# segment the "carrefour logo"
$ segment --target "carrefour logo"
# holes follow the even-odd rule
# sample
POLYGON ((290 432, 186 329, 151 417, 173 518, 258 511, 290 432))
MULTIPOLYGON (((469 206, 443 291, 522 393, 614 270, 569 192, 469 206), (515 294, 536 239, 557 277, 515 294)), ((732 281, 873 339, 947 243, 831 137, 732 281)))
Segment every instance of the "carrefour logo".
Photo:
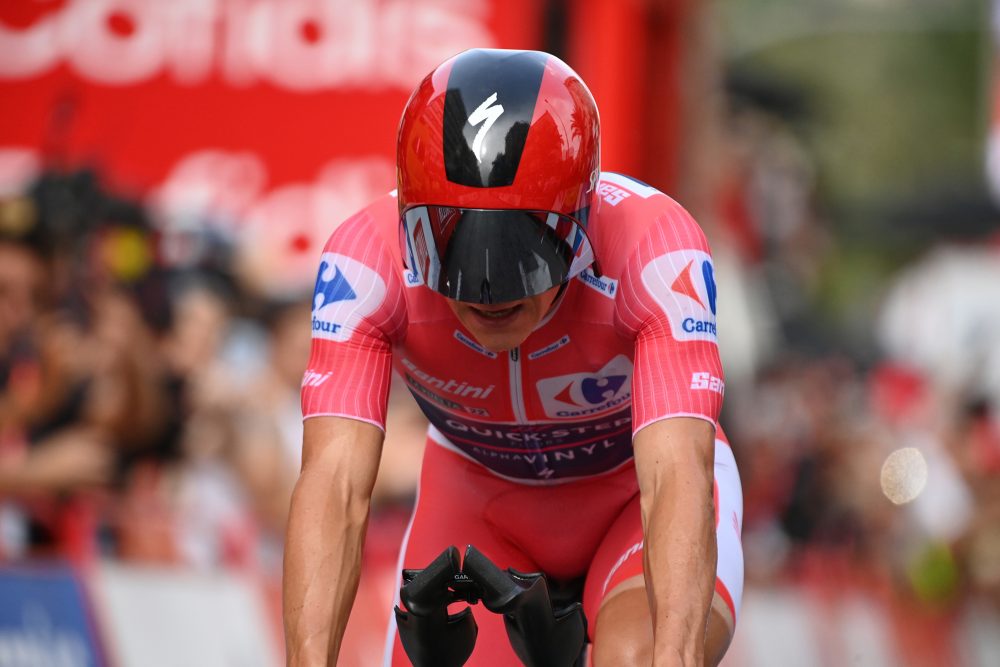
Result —
POLYGON ((589 407, 602 404, 615 397, 628 378, 626 375, 612 375, 598 378, 587 377, 579 381, 579 398, 574 396, 574 390, 578 383, 571 382, 556 396, 558 400, 583 407, 589 407))
POLYGON ((595 373, 578 373, 549 378, 538 381, 537 387, 545 412, 549 417, 560 418, 572 418, 584 416, 595 415, 628 405, 631 399, 631 391, 632 363, 625 355, 619 355, 611 360, 601 369, 595 373))
POLYGON ((705 340, 715 342, 718 334, 716 321, 717 305, 717 288, 712 260, 709 254, 699 250, 688 249, 671 252, 656 258, 644 267, 642 274, 643 284, 667 315, 674 338, 678 340, 705 340))
POLYGON ((682 328, 687 333, 708 333, 714 336, 717 335, 717 326, 714 321, 706 320, 699 320, 689 317, 682 320, 682 328))
POLYGON ((357 260, 337 253, 323 253, 313 295, 312 324, 313 337, 338 341, 349 340, 359 322, 375 311, 383 302, 386 290, 384 282, 377 273, 357 260))
POLYGON ((594 273, 592 267, 589 267, 579 274, 578 279, 586 285, 607 297, 614 299, 617 293, 618 281, 605 276, 599 277, 594 273))
MULTIPOLYGON (((313 297, 313 305, 314 311, 321 310, 339 301, 354 300, 358 297, 338 266, 332 266, 333 276, 329 281, 326 277, 331 271, 331 264, 322 260, 313 297)), ((312 320, 312 327, 314 332, 321 332, 335 335, 342 327, 341 323, 322 320, 314 314, 312 320)))

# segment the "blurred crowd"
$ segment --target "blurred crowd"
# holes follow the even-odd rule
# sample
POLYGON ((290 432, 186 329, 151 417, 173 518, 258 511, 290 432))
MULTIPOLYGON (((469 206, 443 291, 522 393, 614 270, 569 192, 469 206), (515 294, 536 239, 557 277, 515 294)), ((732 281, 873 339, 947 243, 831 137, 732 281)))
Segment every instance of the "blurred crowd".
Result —
MULTIPOLYGON (((289 495, 298 471, 301 431, 298 392, 309 349, 309 296, 281 301, 254 294, 242 282, 230 242, 210 234, 183 239, 186 250, 177 252, 142 205, 106 191, 93 171, 47 171, 26 191, 0 203, 0 556, 4 561, 62 556, 84 564, 100 556, 208 568, 217 566, 246 567, 274 575, 280 570, 281 542, 289 495)), ((400 482, 389 468, 379 489, 405 499, 413 480, 400 482)))
POLYGON ((728 379, 723 421, 733 442, 744 488, 744 543, 748 587, 792 582, 816 591, 820 598, 844 598, 861 593, 880 601, 894 625, 904 664, 956 664, 955 619, 971 607, 1000 611, 1000 289, 1000 212, 993 205, 975 235, 950 231, 969 228, 957 208, 939 211, 935 239, 897 265, 889 255, 891 240, 870 250, 882 254, 885 279, 836 304, 826 296, 866 271, 841 247, 846 233, 819 200, 819 175, 793 128, 802 106, 752 82, 736 83, 728 119, 733 171, 724 210, 709 232, 720 259, 719 276, 728 271, 744 305, 720 313, 721 348, 728 379))
MULTIPOLYGON (((724 360, 729 377, 724 422, 734 445, 744 483, 747 580, 750 586, 791 580, 834 592, 858 586, 895 607, 941 619, 970 600, 1000 609, 1000 297, 1000 238, 953 244, 942 241, 881 287, 876 312, 857 315, 871 322, 867 347, 839 342, 837 323, 818 303, 821 285, 853 270, 838 259, 833 225, 818 206, 814 168, 787 123, 787 110, 735 97, 729 115, 717 209, 703 217, 719 261, 724 360), (886 465, 891 453, 911 452, 902 467, 886 465)), ((92 171, 52 170, 0 204, 0 560, 60 557, 86 564, 100 557, 202 568, 245 568, 277 578, 288 499, 298 471, 301 431, 298 392, 309 349, 309 297, 277 299, 255 292, 241 276, 232 241, 206 233, 181 239, 163 237, 154 215, 141 204, 107 191, 92 171)), ((402 391, 395 390, 369 542, 391 577, 423 444, 422 419, 402 391)), ((377 594, 370 604, 380 618, 389 612, 377 594)))

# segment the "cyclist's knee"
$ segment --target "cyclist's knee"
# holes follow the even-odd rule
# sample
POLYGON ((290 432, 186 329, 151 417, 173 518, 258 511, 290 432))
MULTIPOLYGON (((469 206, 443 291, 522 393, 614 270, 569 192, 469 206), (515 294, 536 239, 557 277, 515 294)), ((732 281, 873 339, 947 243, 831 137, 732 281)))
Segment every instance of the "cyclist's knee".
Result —
POLYGON ((705 666, 714 667, 720 663, 729 647, 734 631, 734 620, 728 607, 717 594, 713 599, 707 627, 705 649, 705 666))
MULTIPOLYGON (((607 599, 600 609, 592 653, 593 667, 603 667, 607 665, 633 665, 650 664, 652 660, 653 640, 652 625, 645 588, 632 588, 607 599)), ((733 634, 733 622, 728 606, 716 595, 709 615, 704 654, 704 665, 714 667, 720 663, 728 648, 733 634)))
POLYGON ((594 667, 606 667, 618 665, 647 665, 652 664, 652 646, 644 642, 635 642, 625 638, 617 638, 617 640, 602 642, 593 646, 592 663, 594 667))
POLYGON ((632 665, 651 664, 653 644, 652 624, 645 589, 638 587, 623 591, 607 599, 601 607, 598 616, 592 651, 592 660, 594 667, 601 667, 613 665, 632 665))

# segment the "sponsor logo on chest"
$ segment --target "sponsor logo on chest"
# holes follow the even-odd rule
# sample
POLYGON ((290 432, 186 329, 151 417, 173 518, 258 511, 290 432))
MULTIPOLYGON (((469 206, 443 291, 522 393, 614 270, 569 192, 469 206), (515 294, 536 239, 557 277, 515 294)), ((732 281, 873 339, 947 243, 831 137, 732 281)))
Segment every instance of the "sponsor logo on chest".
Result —
POLYGON ((430 386, 441 392, 464 398, 487 399, 495 389, 494 383, 484 387, 473 385, 466 381, 459 381, 452 379, 443 379, 435 377, 421 370, 409 359, 403 358, 401 362, 410 372, 412 378, 419 380, 422 384, 430 386))
POLYGON ((631 385, 633 366, 630 360, 624 355, 618 355, 608 362, 605 366, 595 373, 576 373, 538 380, 536 387, 545 413, 548 417, 565 419, 596 415, 612 410, 628 406, 631 399, 631 385))
POLYGON ((598 277, 593 271, 590 266, 578 275, 578 279, 583 283, 592 289, 613 300, 617 294, 618 290, 618 281, 614 279, 604 276, 598 277))

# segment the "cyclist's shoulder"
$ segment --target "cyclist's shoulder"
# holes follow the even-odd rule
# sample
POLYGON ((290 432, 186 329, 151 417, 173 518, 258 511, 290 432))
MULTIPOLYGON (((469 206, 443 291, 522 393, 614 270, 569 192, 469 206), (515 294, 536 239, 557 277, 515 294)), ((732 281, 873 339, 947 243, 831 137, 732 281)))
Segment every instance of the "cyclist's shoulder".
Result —
POLYGON ((402 288, 401 260, 396 241, 396 201, 394 193, 387 193, 346 218, 333 229, 318 258, 319 272, 316 285, 317 295, 322 291, 329 296, 337 296, 340 310, 363 303, 357 295, 365 294, 373 308, 384 302, 400 304, 399 292, 402 288))
POLYGON ((644 229, 665 217, 675 224, 693 222, 683 206, 667 194, 653 186, 631 176, 615 172, 603 172, 596 187, 599 201, 596 223, 602 227, 608 227, 611 232, 624 233, 636 229, 644 229))
POLYGON ((398 214, 397 201, 394 191, 383 195, 349 216, 332 229, 323 248, 323 252, 348 256, 367 265, 371 268, 393 266, 398 266, 400 262, 397 240, 398 214))
POLYGON ((704 245, 703 234, 698 224, 678 202, 660 190, 635 178, 615 172, 603 172, 597 186, 599 201, 597 213, 589 222, 588 230, 598 256, 607 269, 612 269, 613 258, 620 258, 623 262, 640 245, 648 246, 652 253, 688 247, 701 249, 704 245))
POLYGON ((398 207, 395 190, 384 194, 373 200, 363 207, 353 212, 333 229, 330 238, 347 237, 360 233, 386 235, 391 233, 394 239, 398 222, 398 207))
POLYGON ((630 200, 648 200, 655 197, 668 197, 665 193, 653 186, 635 177, 618 172, 610 171, 602 171, 597 185, 598 195, 602 200, 602 207, 604 202, 616 209, 621 204, 630 200))

